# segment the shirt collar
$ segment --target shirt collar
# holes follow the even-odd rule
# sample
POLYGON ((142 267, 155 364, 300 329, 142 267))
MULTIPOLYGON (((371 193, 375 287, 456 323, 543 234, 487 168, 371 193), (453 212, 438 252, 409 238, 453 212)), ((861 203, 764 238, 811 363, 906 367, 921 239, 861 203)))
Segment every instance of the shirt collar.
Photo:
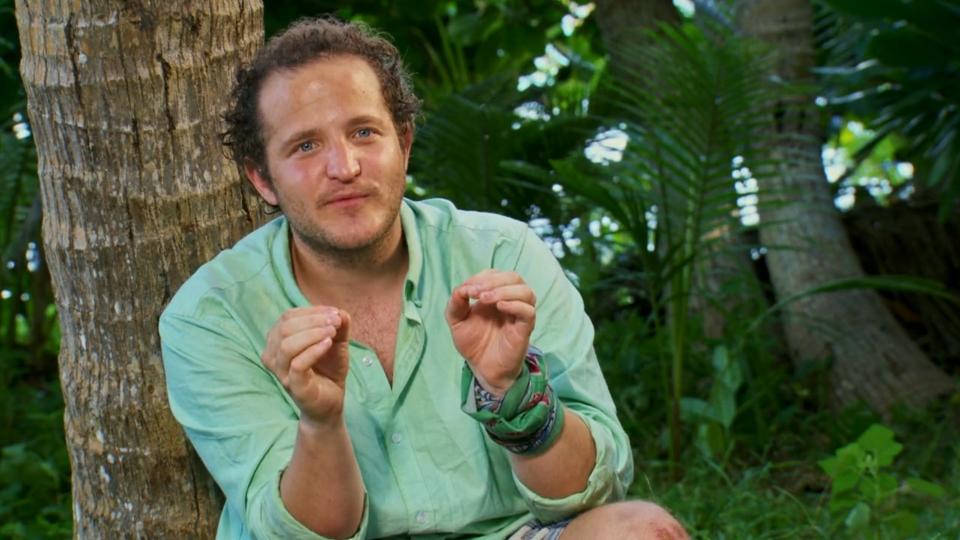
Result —
POLYGON ((295 307, 306 307, 311 305, 300 289, 296 281, 293 270, 290 248, 290 237, 289 222, 284 215, 277 218, 279 226, 273 241, 271 258, 276 276, 291 304, 295 307))
POLYGON ((421 307, 422 293, 421 283, 423 262, 422 245, 417 224, 415 213, 408 200, 403 199, 400 209, 400 215, 403 232, 407 246, 408 256, 408 269, 404 289, 405 299, 412 300, 417 307, 421 307))

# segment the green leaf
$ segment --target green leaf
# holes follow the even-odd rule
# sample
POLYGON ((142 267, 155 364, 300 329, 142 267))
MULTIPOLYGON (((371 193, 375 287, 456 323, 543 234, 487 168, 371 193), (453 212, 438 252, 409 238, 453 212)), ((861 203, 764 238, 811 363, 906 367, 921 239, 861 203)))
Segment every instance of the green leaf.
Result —
POLYGON ((953 58, 943 46, 916 30, 907 27, 878 33, 869 42, 867 54, 873 56, 885 64, 894 66, 909 67, 919 67, 936 65, 945 67, 953 58))
POLYGON ((885 426, 878 424, 873 424, 858 438, 857 442, 865 451, 873 454, 876 460, 878 466, 883 467, 890 466, 893 462, 894 458, 902 451, 903 446, 894 440, 895 433, 885 426))
POLYGON ((715 422, 705 422, 698 425, 696 444, 704 454, 713 457, 718 457, 724 453, 726 442, 726 437, 723 429, 715 422))
POLYGON ((945 492, 944 488, 937 484, 918 478, 907 478, 906 483, 912 492, 937 498, 945 497, 945 492))
POLYGON ((848 469, 839 473, 833 478, 832 487, 832 494, 840 494, 850 491, 855 487, 856 487, 861 478, 859 471, 848 469))
POLYGON ((726 370, 729 364, 729 355, 726 346, 721 345, 714 348, 712 359, 712 363, 715 371, 720 373, 726 370))
POLYGON ((697 398, 684 397, 680 401, 681 418, 688 422, 695 421, 701 421, 706 419, 711 420, 718 421, 709 403, 704 400, 697 398))
POLYGON ((912 512, 902 510, 883 518, 882 522, 893 528, 898 532, 900 537, 904 537, 915 534, 919 523, 918 517, 912 512))
POLYGON ((447 28, 452 39, 459 44, 463 46, 471 45, 480 41, 502 25, 502 21, 494 16, 492 12, 485 13, 475 12, 468 12, 453 17, 448 24, 447 28))
POLYGON ((739 364, 736 360, 730 358, 726 347, 721 345, 714 349, 713 358, 713 365, 718 377, 724 386, 734 391, 738 390, 742 382, 742 375, 739 364))
POLYGON ((716 385, 713 390, 711 398, 711 405, 712 411, 721 425, 726 429, 730 428, 736 415, 736 405, 734 393, 724 386, 720 385, 716 385))
POLYGON ((882 499, 885 500, 893 496, 898 489, 899 483, 894 475, 888 474, 878 474, 876 478, 877 496, 882 499))
POLYGON ((862 467, 867 455, 864 449, 856 442, 844 446, 837 450, 836 455, 841 459, 845 460, 853 466, 858 468, 862 467))
POLYGON ((844 461, 837 457, 831 457, 819 461, 818 464, 831 479, 842 473, 845 466, 844 461))
POLYGON ((844 521, 847 528, 852 531, 860 531, 866 529, 869 525, 871 514, 871 509, 866 503, 858 502, 849 513, 844 521))
POLYGON ((853 488, 856 484, 863 472, 863 459, 865 455, 862 449, 856 443, 852 443, 837 450, 835 456, 820 461, 818 465, 831 477, 833 484, 833 491, 837 493, 847 491, 853 488))
POLYGON ((852 443, 837 450, 835 457, 820 461, 821 466, 833 480, 831 490, 834 495, 849 491, 856 487, 863 474, 865 453, 856 443, 852 443))
POLYGON ((901 17, 906 10, 902 3, 898 0, 872 0, 868 3, 861 0, 826 0, 826 3, 835 10, 844 12, 851 15, 872 19, 895 18, 901 17))
POLYGON ((866 499, 874 501, 885 501, 894 495, 898 487, 898 483, 895 477, 888 474, 880 474, 875 477, 864 476, 861 481, 858 487, 859 491, 866 499))
POLYGON ((839 516, 846 513, 856 505, 860 501, 853 494, 849 493, 833 495, 828 505, 828 509, 833 516, 839 516))

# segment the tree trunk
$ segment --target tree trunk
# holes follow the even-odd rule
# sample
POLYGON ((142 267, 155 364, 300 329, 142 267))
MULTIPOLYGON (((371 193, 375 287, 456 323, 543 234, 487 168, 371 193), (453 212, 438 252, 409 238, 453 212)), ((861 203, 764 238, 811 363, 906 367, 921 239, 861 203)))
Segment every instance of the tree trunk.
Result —
MULTIPOLYGON (((878 274, 919 276, 943 284, 948 292, 960 297, 960 221, 960 206, 942 222, 938 216, 941 205, 938 199, 919 200, 915 195, 908 201, 896 202, 887 207, 861 203, 843 215, 843 222, 861 262, 867 272, 878 274)), ((883 292, 882 296, 891 312, 934 363, 952 375, 960 375, 960 306, 933 295, 883 292)))
MULTIPOLYGON (((773 45, 780 54, 778 74, 784 81, 803 86, 799 91, 791 90, 780 100, 773 123, 773 149, 780 165, 774 176, 761 181, 761 242, 770 249, 766 260, 777 297, 782 300, 832 280, 863 276, 863 271, 847 237, 826 182, 821 159, 823 133, 822 116, 814 105, 809 89, 814 81, 811 70, 814 64, 812 10, 809 0, 740 0, 738 18, 743 29, 773 45)), ((830 372, 832 396, 839 405, 862 400, 876 410, 885 411, 897 401, 919 406, 953 389, 951 378, 932 364, 886 309, 878 295, 869 289, 816 295, 794 303, 785 310, 784 325, 792 359, 798 365, 821 360, 832 360, 830 372)))
POLYGON ((675 24, 680 23, 680 16, 671 0, 597 0, 596 5, 596 18, 606 50, 614 58, 625 49, 636 45, 641 38, 641 30, 651 27, 655 24, 661 22, 675 24))
POLYGON ((236 65, 262 43, 262 6, 259 0, 163 1, 67 0, 16 0, 16 12, 22 49, 22 72, 37 149, 44 214, 43 237, 59 313, 62 336, 60 374, 66 406, 65 425, 72 470, 74 533, 79 538, 212 538, 222 498, 167 409, 157 329, 158 314, 174 291, 198 266, 250 230, 260 219, 257 203, 242 192, 239 172, 224 156, 217 141, 220 116, 236 65))
POLYGON ((640 83, 628 74, 637 72, 632 59, 637 49, 647 43, 643 32, 661 23, 680 24, 681 17, 671 0, 597 0, 596 5, 596 19, 604 46, 610 58, 610 71, 627 82, 640 83))

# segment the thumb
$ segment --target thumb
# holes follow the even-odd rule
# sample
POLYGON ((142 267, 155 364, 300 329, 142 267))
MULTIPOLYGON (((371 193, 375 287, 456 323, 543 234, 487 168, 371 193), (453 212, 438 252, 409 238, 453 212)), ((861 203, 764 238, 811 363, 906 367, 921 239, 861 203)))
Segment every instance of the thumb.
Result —
POLYGON ((449 325, 452 326, 462 321, 467 318, 470 312, 469 294, 467 287, 461 286, 454 289, 445 311, 445 317, 449 325))
POLYGON ((350 338, 350 330, 351 318, 348 312, 341 309, 336 309, 340 319, 340 323, 337 329, 337 331, 333 338, 333 342, 336 344, 348 343, 350 338))

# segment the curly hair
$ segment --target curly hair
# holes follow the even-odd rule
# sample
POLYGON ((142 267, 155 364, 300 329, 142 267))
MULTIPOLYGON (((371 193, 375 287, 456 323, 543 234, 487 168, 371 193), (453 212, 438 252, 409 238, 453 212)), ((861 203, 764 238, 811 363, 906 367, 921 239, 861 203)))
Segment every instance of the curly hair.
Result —
POLYGON ((397 48, 375 31, 363 23, 347 23, 330 16, 301 19, 270 39, 249 64, 238 69, 230 98, 229 108, 224 117, 227 129, 219 135, 230 156, 241 169, 250 161, 269 179, 262 125, 258 107, 260 92, 269 76, 279 71, 295 69, 322 58, 338 55, 355 55, 365 60, 374 71, 380 83, 381 91, 398 133, 402 135, 414 128, 414 122, 420 110, 421 102, 414 93, 410 75, 405 68, 397 48))

